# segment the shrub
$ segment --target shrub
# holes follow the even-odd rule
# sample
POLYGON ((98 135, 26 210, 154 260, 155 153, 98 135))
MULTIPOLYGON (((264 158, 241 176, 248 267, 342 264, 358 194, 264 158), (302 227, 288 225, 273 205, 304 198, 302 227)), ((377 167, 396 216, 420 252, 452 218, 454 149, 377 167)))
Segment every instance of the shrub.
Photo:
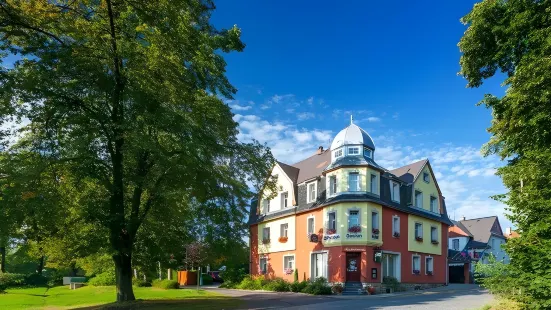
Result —
POLYGON ((109 271, 97 275, 93 278, 88 281, 88 284, 94 286, 111 286, 116 284, 116 280, 115 273, 110 271, 109 271))
POLYGON ((262 289, 264 285, 266 285, 268 281, 263 278, 262 276, 256 277, 255 277, 248 276, 243 279, 243 281, 236 287, 240 289, 251 290, 260 290, 262 289))
POLYGON ((166 289, 179 289, 179 284, 177 281, 173 280, 155 280, 152 282, 152 286, 157 288, 166 289))
POLYGON ((220 288, 233 289, 237 288, 239 284, 237 283, 236 283, 229 281, 224 281, 220 286, 220 288))
POLYGON ((205 285, 209 285, 213 283, 213 279, 211 275, 207 274, 202 274, 202 284, 205 285))
POLYGON ((302 291, 308 284, 308 282, 307 281, 304 281, 300 282, 295 282, 290 284, 290 290, 293 292, 302 292, 302 291))
POLYGON ((24 274, 8 273, 1 273, 0 271, 0 284, 5 286, 6 288, 24 286, 25 284, 25 280, 26 276, 24 274))
POLYGON ((33 273, 34 274, 27 275, 25 278, 25 285, 30 286, 46 286, 48 282, 48 278, 44 276, 39 274, 33 273))
POLYGON ((133 278, 132 281, 133 286, 140 287, 151 287, 151 283, 142 279, 137 278, 133 278))
POLYGON ((331 287, 328 286, 327 281, 325 278, 322 277, 318 278, 313 282, 309 283, 308 284, 302 291, 304 293, 315 295, 328 295, 332 294, 332 292, 331 287))
POLYGON ((265 284, 262 288, 265 290, 279 292, 286 292, 290 291, 290 286, 288 282, 280 278, 277 278, 265 284))
POLYGON ((344 288, 343 287, 340 283, 336 283, 338 284, 333 285, 331 288, 333 294, 340 294, 342 293, 344 288))
POLYGON ((392 288, 395 292, 398 291, 399 291, 400 285, 399 280, 398 282, 397 278, 390 276, 386 276, 384 277, 383 278, 383 284, 388 288, 392 288))
POLYGON ((7 285, 6 285, 2 283, 0 283, 0 294, 6 293, 5 292, 6 288, 7 290, 7 285))
POLYGON ((294 273, 294 282, 298 282, 298 269, 295 268, 294 273))
POLYGON ((245 277, 247 276, 245 270, 245 268, 227 268, 227 270, 220 273, 220 276, 224 282, 229 281, 237 284, 242 282, 245 277))

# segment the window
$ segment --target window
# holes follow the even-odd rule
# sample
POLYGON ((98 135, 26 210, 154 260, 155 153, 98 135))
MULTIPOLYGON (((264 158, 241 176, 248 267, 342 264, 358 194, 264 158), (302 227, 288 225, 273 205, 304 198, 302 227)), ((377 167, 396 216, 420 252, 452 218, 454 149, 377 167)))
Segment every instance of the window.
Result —
POLYGON ((423 174, 423 178, 424 182, 428 183, 430 182, 430 178, 429 173, 425 172, 423 174))
POLYGON ((422 242, 423 236, 423 225, 420 223, 415 223, 415 237, 416 239, 420 239, 422 242))
POLYGON ((426 257, 425 260, 425 274, 432 275, 433 273, 433 258, 431 257, 426 257))
POLYGON ((360 154, 359 147, 349 147, 348 150, 348 154, 351 155, 358 155, 360 154))
POLYGON ((416 190, 415 193, 415 199, 416 207, 421 208, 423 208, 423 193, 419 191, 416 190))
POLYGON ((308 233, 309 235, 314 233, 315 227, 315 218, 313 217, 311 217, 307 219, 307 225, 308 233))
POLYGON ((334 154, 334 158, 338 158, 342 156, 343 154, 343 150, 341 149, 339 149, 335 151, 334 154))
POLYGON ((438 207, 437 198, 433 196, 431 196, 430 199, 430 207, 432 212, 439 213, 438 207))
POLYGON ((459 249, 459 239, 453 239, 452 242, 452 246, 453 250, 454 250, 458 251, 459 249))
POLYGON ((373 174, 371 174, 370 179, 370 189, 371 193, 377 194, 377 175, 373 174))
POLYGON ((262 274, 266 274, 267 272, 267 258, 265 257, 260 257, 259 264, 259 272, 262 274))
POLYGON ((359 179, 360 177, 358 173, 354 172, 350 173, 349 174, 349 191, 359 191, 360 189, 360 184, 359 179))
POLYGON ((348 228, 349 228, 360 225, 359 212, 358 210, 350 210, 349 213, 348 228))
POLYGON ((317 197, 316 192, 316 182, 312 182, 307 185, 308 193, 308 201, 306 202, 310 203, 315 201, 317 197))
POLYGON ((286 222, 285 224, 281 224, 280 227, 280 237, 288 237, 288 225, 286 222))
POLYGON ((400 218, 397 216, 393 216, 392 225, 393 236, 398 237, 400 233, 400 218))
POLYGON ((416 255, 413 255, 412 258, 412 269, 414 274, 419 274, 420 272, 421 267, 420 260, 420 256, 416 255))
POLYGON ((270 202, 270 201, 265 199, 265 200, 262 201, 262 213, 264 214, 269 212, 270 202))
POLYGON ((328 218, 327 229, 334 230, 336 230, 336 212, 334 211, 328 213, 328 218))
POLYGON ((371 158, 372 158, 372 150, 368 148, 364 148, 364 153, 366 157, 371 158))
POLYGON ((268 227, 264 227, 263 230, 263 240, 267 240, 269 243, 270 237, 270 228, 268 227))
POLYGON ((330 176, 329 179, 329 193, 331 197, 337 193, 337 181, 336 176, 330 176))
POLYGON ((391 197, 392 201, 394 201, 399 203, 400 201, 400 194, 399 185, 397 182, 391 181, 390 180, 391 197))
POLYGON ((280 195, 281 197, 281 208, 284 209, 282 208, 287 208, 288 206, 288 192, 285 192, 280 195))
POLYGON ((321 277, 327 278, 328 254, 325 252, 321 253, 312 253, 311 256, 311 279, 315 279, 321 277))
POLYGON ((374 211, 372 213, 372 229, 379 229, 379 223, 378 212, 374 211))
POLYGON ((295 258, 294 255, 288 255, 290 256, 285 256, 283 257, 284 261, 283 263, 284 267, 284 273, 289 274, 291 273, 288 273, 294 271, 295 262, 295 258))
POLYGON ((438 242, 438 231, 437 227, 431 227, 431 242, 435 243, 438 242))

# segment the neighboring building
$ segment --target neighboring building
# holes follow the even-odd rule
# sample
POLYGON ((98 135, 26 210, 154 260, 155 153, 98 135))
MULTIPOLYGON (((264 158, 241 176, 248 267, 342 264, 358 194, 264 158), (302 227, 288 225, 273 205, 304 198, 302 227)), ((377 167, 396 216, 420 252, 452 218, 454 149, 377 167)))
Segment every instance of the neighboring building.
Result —
POLYGON ((512 228, 511 227, 507 227, 506 230, 505 234, 504 234, 507 239, 516 238, 520 237, 520 234, 516 231, 512 230, 512 228))
POLYGON ((447 283, 448 228, 451 223, 447 215, 445 202, 428 160, 422 160, 394 170, 387 170, 376 163, 377 153, 373 141, 366 131, 352 123, 335 136, 329 151, 320 147, 314 155, 290 166, 278 161, 271 174, 277 177, 277 196, 267 201, 268 193, 259 194, 260 201, 252 203, 250 219, 251 273, 293 280, 293 270, 298 269, 300 280, 324 277, 333 283, 351 282, 376 285, 381 282, 384 276, 391 276, 403 283, 428 285, 443 284, 447 283))
MULTIPOLYGON (((457 258, 457 253, 460 253, 463 257, 468 256, 474 262, 478 262, 487 263, 489 254, 494 256, 498 260, 508 263, 510 259, 502 246, 506 241, 506 237, 503 233, 497 216, 492 216, 488 217, 467 220, 464 218, 460 221, 452 221, 455 226, 449 227, 448 238, 449 236, 449 250, 456 251, 450 254, 450 258, 457 258)), ((456 262, 450 262, 450 281, 455 282, 458 274, 464 272, 458 269, 460 263, 456 262)), ((472 280, 472 274, 474 270, 475 263, 470 263, 470 280, 472 280)))

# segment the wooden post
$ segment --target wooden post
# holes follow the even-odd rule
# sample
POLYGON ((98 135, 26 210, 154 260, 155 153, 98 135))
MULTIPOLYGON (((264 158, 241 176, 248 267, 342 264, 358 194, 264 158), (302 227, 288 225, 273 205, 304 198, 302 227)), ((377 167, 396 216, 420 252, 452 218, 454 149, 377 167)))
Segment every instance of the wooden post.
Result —
POLYGON ((168 272, 168 280, 173 280, 172 273, 172 271, 170 267, 167 272, 168 272))

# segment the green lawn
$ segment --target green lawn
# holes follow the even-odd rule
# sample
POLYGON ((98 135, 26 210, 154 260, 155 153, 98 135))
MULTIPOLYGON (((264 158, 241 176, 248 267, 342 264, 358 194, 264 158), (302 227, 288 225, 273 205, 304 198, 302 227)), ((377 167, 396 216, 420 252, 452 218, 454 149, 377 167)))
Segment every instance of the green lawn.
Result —
POLYGON ((231 309, 240 305, 239 300, 207 291, 198 291, 189 289, 165 290, 155 288, 135 287, 134 292, 136 297, 139 301, 123 305, 113 304, 115 297, 115 287, 94 287, 88 286, 75 290, 71 290, 67 287, 60 286, 52 288, 8 289, 6 294, 0 294, 0 309, 83 309, 166 309, 231 309))

